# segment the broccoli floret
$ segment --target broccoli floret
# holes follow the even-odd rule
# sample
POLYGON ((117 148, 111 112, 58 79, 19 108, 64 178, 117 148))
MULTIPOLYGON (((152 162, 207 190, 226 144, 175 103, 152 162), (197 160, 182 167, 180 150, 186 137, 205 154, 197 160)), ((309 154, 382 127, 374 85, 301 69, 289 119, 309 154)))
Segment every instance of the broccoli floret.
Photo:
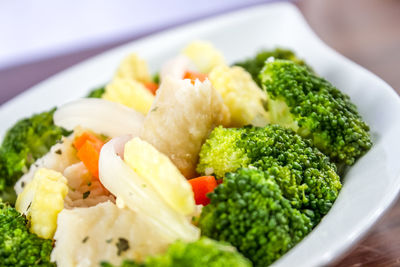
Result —
POLYGON ((245 167, 249 165, 251 161, 247 154, 245 148, 234 145, 239 141, 244 130, 239 130, 236 128, 223 128, 221 125, 213 130, 206 141, 202 146, 199 156, 199 162, 196 169, 198 173, 209 175, 214 174, 218 180, 219 179, 223 178, 226 172, 232 172, 241 167, 245 167))
POLYGON ((226 241, 234 246, 257 266, 266 266, 272 263, 301 240, 311 231, 313 226, 309 217, 292 207, 291 203, 285 198, 279 186, 274 178, 275 174, 254 169, 240 169, 233 173, 227 173, 222 183, 209 196, 211 203, 203 208, 199 222, 202 234, 218 240, 226 241))
POLYGON ((157 84, 160 84, 160 76, 158 72, 156 73, 152 76, 152 78, 153 82, 157 84))
POLYGON ((89 93, 87 96, 87 98, 101 98, 102 96, 105 92, 105 87, 101 87, 94 89, 90 92, 89 93))
POLYGON ((263 89, 267 91, 269 98, 268 106, 272 123, 279 124, 291 128, 303 137, 312 140, 314 146, 330 157, 338 166, 345 165, 352 165, 357 159, 368 151, 372 144, 369 132, 369 127, 360 116, 355 105, 351 102, 349 97, 341 92, 326 80, 315 75, 306 68, 287 60, 276 60, 266 63, 260 74, 263 89))
MULTIPOLYGON (((235 248, 227 244, 215 241, 205 237, 203 237, 196 241, 191 243, 186 243, 182 241, 176 241, 175 243, 171 244, 166 253, 162 255, 150 257, 147 258, 144 263, 137 263, 133 261, 127 260, 122 263, 121 267, 187 267, 221 267, 225 266, 236 267, 248 267, 252 266, 251 262, 238 253, 235 248)), ((112 267, 112 265, 108 263, 102 263, 102 267, 112 267)))
POLYGON ((328 158, 317 149, 312 147, 309 141, 303 139, 291 130, 275 125, 270 125, 263 128, 255 127, 233 128, 228 129, 221 127, 215 128, 201 148, 200 156, 197 171, 201 174, 208 175, 215 174, 217 178, 221 178, 223 174, 234 171, 238 168, 252 167, 269 173, 273 175, 285 198, 289 200, 292 206, 299 209, 308 214, 315 224, 327 213, 336 199, 341 188, 340 178, 336 172, 336 166, 330 162, 328 158))
POLYGON ((261 87, 261 81, 259 78, 259 74, 264 66, 265 62, 268 58, 273 57, 276 59, 284 59, 293 61, 297 64, 305 66, 311 70, 311 68, 302 60, 297 57, 293 51, 281 48, 277 48, 273 50, 263 50, 256 54, 255 58, 251 58, 234 64, 235 65, 243 67, 247 72, 249 72, 256 83, 261 87))
POLYGON ((53 115, 55 108, 49 111, 34 115, 32 117, 23 119, 18 122, 11 128, 7 132, 0 148, 0 198, 7 202, 11 203, 15 203, 15 194, 13 187, 16 182, 29 168, 32 163, 37 159, 41 157, 48 152, 51 147, 60 139, 62 135, 66 135, 70 132, 54 125, 53 120, 53 115))
POLYGON ((0 258, 1 266, 19 266, 23 267, 34 266, 54 266, 56 265, 50 262, 50 256, 52 249, 52 240, 41 239, 36 235, 29 232, 26 218, 23 216, 16 210, 7 204, 0 202, 0 258))

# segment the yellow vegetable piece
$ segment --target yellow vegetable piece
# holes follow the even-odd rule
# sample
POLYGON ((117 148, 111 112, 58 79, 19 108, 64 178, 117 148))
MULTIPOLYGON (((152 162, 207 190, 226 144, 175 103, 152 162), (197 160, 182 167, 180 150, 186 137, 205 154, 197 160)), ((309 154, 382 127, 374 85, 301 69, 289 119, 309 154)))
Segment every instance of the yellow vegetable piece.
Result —
POLYGON ((125 144, 124 156, 124 160, 128 166, 132 169, 143 179, 154 188, 171 207, 180 213, 186 215, 193 214, 195 207, 194 196, 190 184, 168 157, 161 153, 150 144, 136 137, 125 144))
POLYGON ((59 213, 64 207, 64 199, 68 192, 67 179, 59 172, 44 168, 41 168, 36 171, 33 179, 30 183, 26 185, 22 193, 18 196, 16 204, 16 209, 27 216, 27 218, 30 222, 30 231, 42 238, 49 239, 53 237, 57 227, 57 217, 59 213))
POLYGON ((151 76, 146 61, 140 58, 137 54, 133 53, 123 59, 116 72, 115 75, 114 79, 117 78, 121 78, 125 79, 136 80, 142 83, 145 83, 151 81, 151 76))
POLYGON ((231 115, 231 126, 238 127, 250 124, 257 126, 265 126, 269 121, 267 110, 264 109, 263 104, 267 99, 267 95, 263 92, 253 80, 250 74, 240 67, 235 66, 231 67, 221 65, 214 68, 209 75, 209 78, 213 86, 221 95, 225 105, 229 108, 231 115))
POLYGON ((141 83, 137 81, 128 79, 120 78, 116 78, 106 86, 106 90, 102 97, 104 99, 122 104, 144 114, 148 113, 151 107, 152 103, 154 99, 154 95, 141 83))
POLYGON ((204 41, 195 41, 184 47, 183 54, 189 58, 202 73, 208 73, 215 67, 219 65, 224 65, 225 61, 223 56, 211 43, 204 41))

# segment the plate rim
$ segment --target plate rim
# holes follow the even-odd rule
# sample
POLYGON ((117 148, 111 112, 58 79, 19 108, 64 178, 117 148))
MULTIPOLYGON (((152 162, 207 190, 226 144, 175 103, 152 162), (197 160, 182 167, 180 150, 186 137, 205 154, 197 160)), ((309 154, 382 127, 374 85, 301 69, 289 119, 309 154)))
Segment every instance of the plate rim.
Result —
MULTIPOLYGON (((63 76, 67 75, 84 66, 90 65, 99 60, 122 49, 126 49, 134 45, 140 46, 148 42, 154 42, 154 40, 161 39, 172 32, 179 31, 184 31, 190 28, 214 21, 222 20, 226 18, 231 18, 243 13, 251 13, 259 9, 271 8, 271 6, 279 6, 295 13, 303 24, 302 26, 308 31, 319 44, 346 63, 358 68, 369 76, 385 85, 385 87, 391 89, 386 92, 392 95, 400 106, 400 97, 392 87, 378 76, 362 66, 345 57, 322 41, 315 33, 308 24, 297 7, 293 4, 288 2, 272 2, 253 6, 202 19, 172 28, 153 34, 135 40, 108 50, 80 62, 55 74, 33 86, 15 97, 0 105, 0 113, 4 112, 9 107, 28 97, 36 92, 45 85, 63 76)), ((376 215, 364 225, 357 235, 334 252, 327 256, 321 257, 317 261, 313 261, 312 266, 323 265, 337 261, 345 256, 345 251, 356 245, 372 228, 382 217, 386 213, 390 210, 399 196, 400 182, 398 182, 398 187, 395 193, 391 194, 384 199, 385 207, 374 214, 376 215)), ((273 264, 279 265, 284 263, 284 259, 288 257, 294 248, 293 248, 277 261, 273 264)), ((400 173, 396 174, 398 180, 400 177, 400 173)), ((15 119, 18 121, 21 117, 15 119)))

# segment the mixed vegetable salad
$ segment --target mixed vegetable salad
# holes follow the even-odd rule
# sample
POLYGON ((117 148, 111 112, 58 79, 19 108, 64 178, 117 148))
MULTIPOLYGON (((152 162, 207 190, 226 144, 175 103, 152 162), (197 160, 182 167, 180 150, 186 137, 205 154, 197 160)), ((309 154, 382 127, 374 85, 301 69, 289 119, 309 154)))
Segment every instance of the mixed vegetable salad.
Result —
POLYGON ((341 190, 343 171, 369 150, 372 145, 368 127, 349 98, 317 73, 291 51, 280 48, 262 51, 252 58, 228 66, 221 52, 206 41, 195 41, 184 48, 181 54, 165 63, 158 74, 151 76, 146 62, 135 53, 123 59, 113 78, 105 87, 93 90, 89 96, 19 121, 7 133, 0 148, 0 266, 166 266, 266 266, 272 264, 309 234, 330 210, 341 190))

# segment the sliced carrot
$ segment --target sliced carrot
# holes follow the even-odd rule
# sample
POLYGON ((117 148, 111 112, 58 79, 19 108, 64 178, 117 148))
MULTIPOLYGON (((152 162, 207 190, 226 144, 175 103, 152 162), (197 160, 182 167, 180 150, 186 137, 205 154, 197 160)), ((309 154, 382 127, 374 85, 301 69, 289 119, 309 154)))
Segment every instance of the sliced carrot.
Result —
POLYGON ((95 146, 100 146, 100 149, 104 143, 102 140, 92 133, 90 132, 85 132, 79 136, 74 140, 73 144, 77 150, 78 150, 84 145, 86 141, 90 140, 93 143, 97 145, 95 146))
POLYGON ((88 170, 94 177, 99 178, 98 165, 99 158, 101 149, 104 144, 102 140, 93 134, 89 132, 85 132, 74 140, 74 146, 78 149, 77 156, 81 160, 88 170))
POLYGON ((158 88, 159 87, 157 83, 151 82, 146 82, 148 83, 144 83, 144 85, 151 93, 155 95, 158 88))
POLYGON ((92 142, 88 140, 81 146, 77 153, 77 157, 81 160, 88 170, 94 177, 99 178, 98 163, 99 162, 100 150, 98 146, 92 142))
POLYGON ((217 183, 214 177, 215 176, 203 176, 201 177, 200 177, 188 180, 192 187, 192 189, 194 193, 195 203, 198 205, 207 205, 210 203, 210 199, 206 195, 214 190, 216 186, 217 188, 217 183))
POLYGON ((184 79, 190 79, 193 84, 194 84, 195 80, 197 79, 202 82, 207 78, 207 75, 202 73, 199 73, 191 71, 186 71, 184 75, 184 79))

